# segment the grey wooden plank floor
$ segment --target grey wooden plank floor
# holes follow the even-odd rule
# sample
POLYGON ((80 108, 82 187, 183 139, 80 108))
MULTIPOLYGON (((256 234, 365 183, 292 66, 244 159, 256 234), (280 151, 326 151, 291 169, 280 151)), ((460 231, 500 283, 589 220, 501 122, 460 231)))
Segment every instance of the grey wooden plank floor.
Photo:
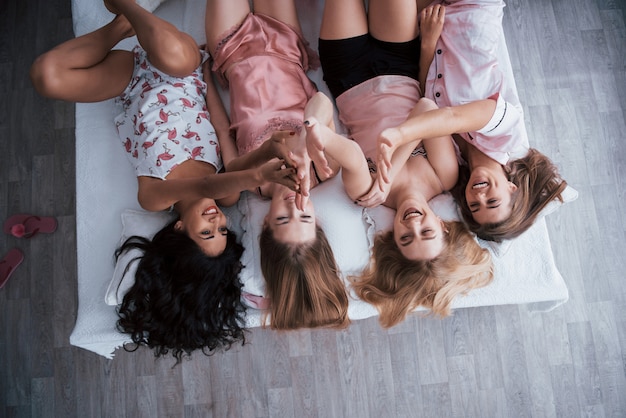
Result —
POLYGON ((31 88, 27 71, 35 56, 73 35, 69 0, 1 0, 0 7, 0 155, 0 219, 22 211, 59 217, 59 231, 27 241, 1 235, 0 253, 17 246, 27 255, 23 264, 0 293, 0 417, 110 417, 133 416, 160 417, 402 417, 510 417, 626 417, 626 240, 626 140, 626 2, 603 0, 510 0, 505 10, 505 30, 532 144, 557 161, 566 180, 581 193, 579 199, 547 217, 556 262, 570 289, 570 301, 552 312, 537 314, 520 305, 458 310, 453 317, 443 320, 413 317, 391 330, 381 330, 375 318, 356 322, 346 331, 315 330, 284 333, 255 329, 249 335, 250 344, 208 358, 199 354, 175 368, 170 359, 156 361, 148 350, 129 353, 120 350, 112 361, 68 344, 77 308, 75 210, 74 105, 41 99, 31 88))

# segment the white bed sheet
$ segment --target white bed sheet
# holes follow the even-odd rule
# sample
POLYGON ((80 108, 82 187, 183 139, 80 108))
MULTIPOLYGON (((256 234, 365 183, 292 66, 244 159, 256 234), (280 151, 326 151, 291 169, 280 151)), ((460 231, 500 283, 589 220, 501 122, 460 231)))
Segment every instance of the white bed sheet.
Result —
MULTIPOLYGON (((122 236, 121 214, 126 210, 140 210, 136 197, 137 190, 136 179, 117 138, 113 123, 114 111, 113 100, 94 104, 76 104, 76 154, 78 294, 79 303, 76 324, 70 338, 70 343, 111 359, 116 349, 130 341, 129 337, 116 330, 116 307, 105 304, 105 295, 114 271, 113 253, 122 236)), ((550 310, 568 299, 568 290, 554 262, 544 218, 540 219, 527 233, 502 247, 480 242, 494 254, 496 278, 488 287, 472 291, 468 296, 455 299, 454 308, 510 304, 532 304, 539 310, 550 310)), ((199 43, 204 43, 204 0, 168 0, 154 12, 191 34, 199 43)), ((112 17, 99 0, 72 0, 74 32, 78 36, 106 24, 112 17)), ((227 210, 231 224, 245 243, 254 243, 259 225, 252 224, 253 214, 258 214, 264 203, 246 193, 238 207, 227 210)), ((296 0, 305 36, 316 47, 323 0, 296 0)), ((364 239, 371 238, 376 231, 389 225, 391 210, 382 207, 363 212, 364 239)), ((249 248, 245 255, 244 284, 247 290, 263 289, 263 280, 254 264, 256 258, 249 248)), ((350 319, 356 320, 378 315, 374 307, 360 300, 351 300, 349 310, 350 319)), ((340 182, 333 182, 318 193, 317 199, 331 199, 344 196, 340 182)), ((341 252, 347 248, 341 237, 328 237, 338 258, 351 256, 341 252)), ((261 312, 250 308, 246 324, 251 327, 260 325, 261 312)), ((505 42, 502 38, 501 60, 511 78, 513 77, 505 42)), ((310 75, 322 91, 327 91, 319 70, 310 75)), ((438 212, 443 215, 450 214, 450 204, 444 201, 438 212)), ((577 194, 569 187, 566 201, 574 200, 577 194)), ((123 42, 121 46, 128 49, 134 45, 134 38, 123 42)), ((339 216, 353 216, 353 209, 345 209, 339 216)), ((367 262, 367 253, 360 257, 361 262, 367 262)), ((549 212, 558 208, 557 204, 550 206, 549 212)))

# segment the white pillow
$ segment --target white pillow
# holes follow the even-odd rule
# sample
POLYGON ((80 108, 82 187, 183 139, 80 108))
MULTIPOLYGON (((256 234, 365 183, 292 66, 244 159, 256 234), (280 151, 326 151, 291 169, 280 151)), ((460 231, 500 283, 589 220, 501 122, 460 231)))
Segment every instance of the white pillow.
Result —
MULTIPOLYGON (((370 248, 373 246, 375 234, 379 232, 391 230, 393 225, 393 220, 395 213, 392 209, 380 206, 379 207, 366 210, 366 216, 370 225, 368 232, 368 237, 370 244, 370 248)), ((449 221, 458 221, 462 219, 459 208, 451 194, 446 192, 435 197, 429 201, 429 203, 434 212, 443 219, 449 221)), ((564 204, 576 200, 578 196, 578 192, 568 185, 562 194, 563 202, 556 200, 550 202, 538 215, 537 220, 539 220, 551 213, 555 211, 564 204)), ((485 240, 477 238, 479 245, 490 250, 493 256, 498 257, 504 256, 510 248, 514 240, 505 240, 500 243, 485 240)))
POLYGON ((136 2, 140 5, 147 10, 151 12, 155 11, 160 5, 166 1, 167 0, 137 0, 136 2))
MULTIPOLYGON (((323 229, 333 250, 336 262, 344 278, 349 275, 360 274, 369 261, 369 246, 366 232, 367 226, 364 217, 363 208, 355 204, 346 194, 339 174, 335 177, 328 180, 311 190, 311 197, 319 224, 323 229)), ((254 194, 246 192, 239 202, 239 208, 242 214, 242 221, 244 253, 242 259, 244 267, 241 274, 241 278, 243 285, 243 291, 252 295, 265 296, 265 281, 261 272, 259 238, 262 228, 264 219, 269 209, 270 200, 263 200, 254 194)))
MULTIPOLYGON (((127 209, 122 213, 121 218, 123 227, 120 245, 129 237, 135 235, 144 237, 150 239, 169 222, 174 219, 175 215, 168 212, 151 212, 127 209)), ((125 294, 134 284, 138 260, 133 261, 125 274, 125 270, 134 258, 141 257, 143 253, 140 250, 134 249, 123 253, 119 258, 116 264, 112 279, 108 287, 105 297, 105 302, 109 305, 115 306, 121 303, 125 294)))
MULTIPOLYGON (((125 209, 120 217, 123 225, 122 234, 119 244, 120 246, 128 237, 136 235, 150 239, 167 224, 176 218, 176 214, 168 212, 151 212, 140 210, 125 209)), ((105 301, 107 305, 115 306, 121 303, 125 294, 134 284, 138 260, 134 261, 129 267, 127 272, 125 273, 126 268, 133 259, 142 256, 142 251, 135 249, 121 255, 116 264, 113 275, 105 296, 105 301)), ((236 206, 228 208, 221 208, 229 220, 228 226, 237 236, 240 240, 242 234, 240 229, 241 215, 236 206)))
MULTIPOLYGON (((366 209, 366 214, 370 228, 368 230, 369 248, 373 247, 375 235, 378 233, 388 231, 393 229, 393 221, 396 211, 390 208, 381 205, 381 206, 366 209)), ((457 211, 457 206, 451 194, 446 192, 436 196, 429 201, 429 205, 438 216, 447 221, 457 221, 460 219, 457 211)))
MULTIPOLYGON (((570 186, 568 185, 562 194, 563 202, 556 200, 550 201, 538 215, 535 221, 536 222, 555 211, 561 206, 566 203, 572 202, 578 198, 578 192, 570 186)), ((500 243, 492 241, 485 240, 478 238, 479 245, 490 250, 494 256, 501 257, 505 255, 511 247, 514 240, 504 240, 500 243)))

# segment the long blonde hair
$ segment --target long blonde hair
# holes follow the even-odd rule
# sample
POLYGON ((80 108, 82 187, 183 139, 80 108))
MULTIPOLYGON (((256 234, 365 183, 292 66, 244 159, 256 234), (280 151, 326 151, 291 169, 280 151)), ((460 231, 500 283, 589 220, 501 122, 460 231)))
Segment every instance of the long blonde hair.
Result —
POLYGON ((345 328, 350 322, 347 314, 348 306, 348 296, 330 245, 322 229, 316 225, 316 238, 311 242, 303 244, 288 244, 277 241, 269 227, 264 225, 260 238, 261 258, 261 269, 267 285, 266 295, 270 300, 270 328, 275 329, 289 329, 323 327, 345 328))
POLYGON ((419 306, 429 308, 432 314, 444 317, 450 315, 450 306, 456 296, 467 293, 472 289, 485 286, 493 280, 493 266, 489 252, 478 245, 473 236, 461 222, 443 222, 448 231, 445 246, 441 254, 434 259, 418 261, 406 259, 401 253, 394 240, 392 231, 380 234, 376 238, 370 262, 360 277, 349 277, 352 286, 359 298, 374 305, 380 313, 379 323, 385 328, 393 326, 402 321, 408 314, 419 306))

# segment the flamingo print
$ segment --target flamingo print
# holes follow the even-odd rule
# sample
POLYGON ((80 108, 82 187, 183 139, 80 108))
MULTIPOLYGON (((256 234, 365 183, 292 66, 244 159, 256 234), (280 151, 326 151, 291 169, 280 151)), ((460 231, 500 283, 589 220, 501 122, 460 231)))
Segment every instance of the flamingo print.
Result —
POLYGON ((201 120, 204 119, 209 120, 209 118, 206 112, 199 112, 196 118, 196 123, 199 124, 203 121, 201 120))
POLYGON ((182 104, 182 110, 183 112, 187 110, 185 109, 191 109, 198 103, 190 100, 186 98, 181 98, 180 100, 182 104))
POLYGON ((193 148, 190 153, 191 159, 195 159, 198 157, 204 158, 204 154, 202 151, 204 147, 203 146, 199 146, 193 148))
POLYGON ((177 135, 177 131, 175 127, 171 129, 169 128, 162 130, 158 130, 159 133, 163 133, 167 132, 168 133, 167 138, 168 136, 168 139, 177 144, 181 143, 180 142, 180 141, 176 139, 177 135))
POLYGON ((168 122, 170 116, 174 116, 179 115, 179 113, 170 111, 166 112, 162 109, 161 109, 159 113, 159 118, 161 118, 154 123, 157 125, 161 125, 168 122))
POLYGON ((138 136, 142 135, 144 132, 148 134, 150 133, 147 128, 147 126, 146 122, 137 123, 139 119, 137 115, 133 115, 132 120, 135 127, 134 132, 135 135, 138 136))
POLYGON ((170 153, 171 150, 167 148, 165 144, 163 144, 164 152, 158 155, 157 158, 156 164, 157 166, 161 166, 163 161, 171 160, 176 155, 170 153))
POLYGON ((145 94, 153 89, 152 85, 147 81, 145 81, 142 85, 142 91, 140 95, 141 98, 143 99, 145 96, 145 94))
POLYGON ((187 95, 186 84, 181 82, 175 82, 173 83, 168 81, 168 84, 172 85, 175 89, 181 89, 185 96, 187 95))
POLYGON ((168 90, 164 89, 162 90, 156 94, 157 98, 157 101, 149 104, 149 107, 158 106, 165 106, 168 104, 168 100, 166 95, 167 91, 168 90))
POLYGON ((143 142, 142 146, 144 154, 145 155, 147 156, 148 154, 147 150, 150 148, 157 142, 158 138, 156 138, 152 141, 147 141, 143 142))
POLYGON ((132 149, 132 141, 127 137, 124 143, 124 146, 127 153, 130 153, 132 149))
POLYGON ((187 139, 189 139, 193 138, 197 141, 200 141, 201 139, 198 133, 193 131, 191 131, 191 126, 188 122, 186 129, 185 127, 185 133, 181 135, 183 137, 187 139))

